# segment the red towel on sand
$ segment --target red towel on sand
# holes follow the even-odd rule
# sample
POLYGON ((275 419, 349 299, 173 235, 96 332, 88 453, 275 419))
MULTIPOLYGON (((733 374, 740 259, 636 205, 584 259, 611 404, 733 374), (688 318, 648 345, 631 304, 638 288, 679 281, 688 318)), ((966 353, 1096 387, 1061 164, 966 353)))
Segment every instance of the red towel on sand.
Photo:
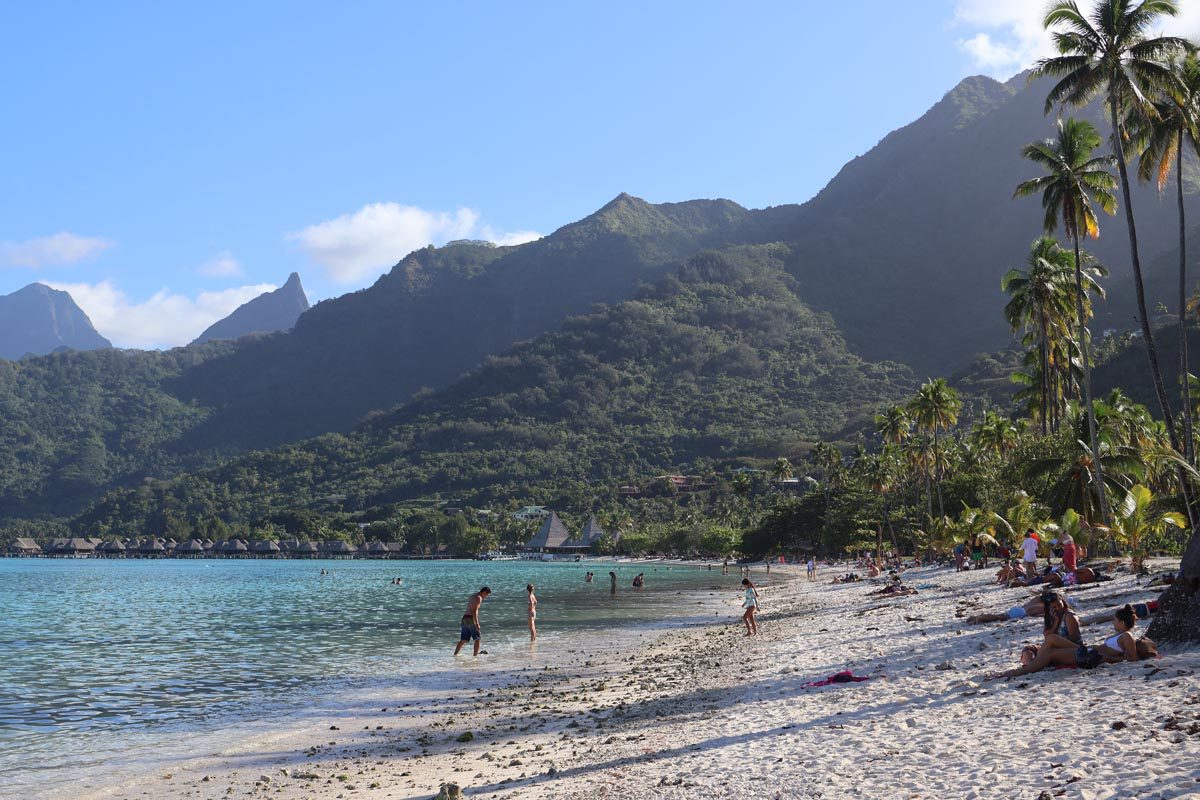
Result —
POLYGON ((870 677, 856 676, 849 670, 836 673, 823 680, 811 682, 804 684, 803 688, 817 687, 821 687, 838 684, 867 681, 870 677))

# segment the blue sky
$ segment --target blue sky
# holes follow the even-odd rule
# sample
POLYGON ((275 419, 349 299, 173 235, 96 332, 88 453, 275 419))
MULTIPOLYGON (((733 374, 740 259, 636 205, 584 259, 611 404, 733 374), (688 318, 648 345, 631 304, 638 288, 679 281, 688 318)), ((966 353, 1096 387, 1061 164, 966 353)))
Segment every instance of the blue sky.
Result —
POLYGON ((919 3, 713 2, 467 2, 453 3, 28 3, 7 5, 0 31, 0 100, 5 110, 0 139, 0 295, 37 280, 68 288, 102 331, 119 345, 148 347, 181 344, 241 302, 299 271, 313 300, 362 288, 416 246, 465 237, 517 242, 579 219, 624 190, 655 202, 724 196, 751 207, 805 201, 847 161, 919 115, 963 77, 981 72, 1008 78, 1045 48, 1036 24, 1041 0, 923 0, 919 3))

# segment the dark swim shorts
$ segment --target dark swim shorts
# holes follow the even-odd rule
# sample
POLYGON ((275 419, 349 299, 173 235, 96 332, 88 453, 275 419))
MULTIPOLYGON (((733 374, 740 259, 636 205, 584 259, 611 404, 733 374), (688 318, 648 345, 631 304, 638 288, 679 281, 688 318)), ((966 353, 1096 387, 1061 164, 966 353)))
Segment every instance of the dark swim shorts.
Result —
POLYGON ((479 628, 474 625, 464 625, 461 627, 460 640, 463 641, 480 640, 481 636, 479 628))
POLYGON ((1076 666, 1085 669, 1092 669, 1098 666, 1103 660, 1103 655, 1095 648, 1089 648, 1081 645, 1077 650, 1076 655, 1076 666))

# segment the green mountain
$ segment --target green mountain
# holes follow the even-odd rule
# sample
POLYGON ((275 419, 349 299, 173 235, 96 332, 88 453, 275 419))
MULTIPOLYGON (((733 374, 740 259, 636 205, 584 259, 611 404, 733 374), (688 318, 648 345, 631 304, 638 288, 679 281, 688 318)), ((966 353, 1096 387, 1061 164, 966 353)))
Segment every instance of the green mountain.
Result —
POLYGON ((703 253, 632 299, 568 320, 562 328, 492 357, 454 383, 391 412, 374 415, 349 434, 334 434, 241 458, 212 470, 111 495, 78 521, 87 530, 171 529, 214 517, 241 524, 257 521, 274 508, 353 512, 439 493, 473 502, 556 491, 645 480, 666 470, 703 468, 741 458, 772 459, 782 453, 797 456, 815 440, 865 420, 882 405, 909 393, 916 385, 910 370, 898 364, 869 364, 848 351, 832 320, 805 307, 783 266, 788 250, 776 244, 703 253))

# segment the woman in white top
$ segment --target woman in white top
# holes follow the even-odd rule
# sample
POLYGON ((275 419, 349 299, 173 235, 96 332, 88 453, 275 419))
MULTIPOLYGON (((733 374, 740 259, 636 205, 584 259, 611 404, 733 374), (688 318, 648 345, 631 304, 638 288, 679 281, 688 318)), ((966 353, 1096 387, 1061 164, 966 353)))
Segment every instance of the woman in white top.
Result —
POLYGON ((754 585, 747 577, 742 580, 742 585, 745 591, 743 604, 744 612, 742 619, 746 626, 747 636, 757 635, 757 626, 755 616, 759 603, 757 591, 754 585))
POLYGON ((1044 646, 1038 649, 1035 656, 1018 668, 990 676, 989 679, 1016 677, 1039 671, 1051 666, 1065 666, 1092 669, 1103 663, 1112 663, 1158 657, 1155 643, 1146 637, 1136 638, 1131 634, 1138 618, 1133 607, 1127 604, 1116 612, 1113 622, 1115 633, 1097 647, 1056 647, 1044 646))
POLYGON ((535 641, 537 637, 536 625, 537 607, 538 601, 534 592, 534 586, 531 582, 526 588, 528 596, 528 625, 531 641, 535 641))

